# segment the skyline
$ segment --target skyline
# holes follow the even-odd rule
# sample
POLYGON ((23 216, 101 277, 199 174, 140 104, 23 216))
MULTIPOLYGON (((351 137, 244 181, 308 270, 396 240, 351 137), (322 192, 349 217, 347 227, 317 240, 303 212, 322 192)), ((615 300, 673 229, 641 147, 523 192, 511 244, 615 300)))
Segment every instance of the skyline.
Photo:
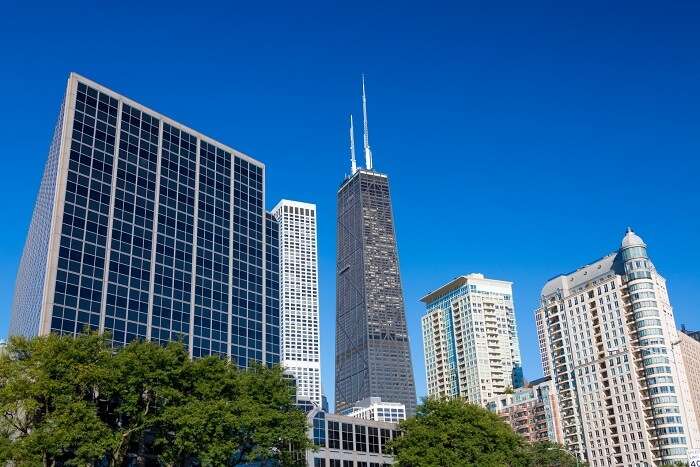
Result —
MULTIPOLYGON (((650 244, 650 253, 667 277, 678 326, 699 327, 693 292, 700 281, 694 266, 700 259, 697 244, 700 222, 697 217, 698 138, 697 129, 700 98, 692 84, 700 74, 697 58, 684 55, 697 44, 677 7, 673 16, 655 17, 647 10, 626 27, 633 40, 613 32, 615 10, 610 9, 587 29, 599 33, 582 45, 544 45, 545 39, 576 39, 553 25, 525 44, 515 46, 501 37, 501 65, 488 59, 486 39, 471 49, 466 40, 484 32, 476 19, 495 16, 474 14, 475 32, 459 36, 454 23, 425 44, 408 43, 417 54, 410 70, 400 61, 409 52, 392 39, 368 56, 353 56, 345 63, 331 62, 315 77, 304 69, 313 59, 328 54, 313 48, 308 35, 296 39, 312 51, 296 63, 258 47, 264 57, 258 63, 242 52, 243 67, 259 66, 249 77, 224 67, 212 52, 199 59, 210 73, 164 74, 162 62, 149 63, 135 56, 108 63, 88 53, 67 63, 50 55, 73 41, 57 36, 54 44, 40 44, 10 24, 1 34, 6 44, 28 41, 8 53, 4 99, 15 112, 4 114, 2 130, 9 166, 3 176, 3 209, 7 216, 0 259, 2 279, 0 334, 6 335, 15 276, 67 72, 76 71, 264 162, 268 168, 267 209, 283 197, 318 204, 323 383, 325 393, 333 400, 334 289, 334 192, 348 169, 347 114, 359 115, 359 75, 366 71, 375 166, 391 178, 397 236, 418 397, 426 394, 420 334, 421 296, 459 275, 476 272, 512 282, 525 376, 531 380, 541 375, 533 315, 542 286, 549 278, 591 262, 616 249, 620 235, 629 224, 650 244), (470 59, 447 61, 426 72, 427 51, 451 43, 452 53, 471 51, 470 59), (565 211, 584 202, 591 206, 591 218, 572 218, 565 211), (638 36, 642 25, 667 24, 662 40, 654 34, 638 36), (276 73, 264 59, 271 56, 275 66, 292 65, 290 74, 276 73), (382 63, 385 46, 398 47, 398 57, 382 63), (656 178, 639 183, 640 175, 628 176, 641 167, 656 178), (559 169, 567 163, 560 156, 565 153, 573 170, 586 160, 579 174, 559 169), (595 208, 611 203, 619 206, 614 215, 595 208), (34 53, 37 61, 17 66, 25 53, 34 53), (435 171, 426 170, 426 160, 440 164, 435 171), (518 65, 520 81, 507 76, 518 65), (628 40, 641 41, 637 48, 626 49, 628 40), (643 204, 634 183, 646 194, 643 204), (645 210, 654 210, 654 218, 646 218, 645 210), (435 212, 434 216, 414 215, 418 212, 435 212), (653 59, 643 57, 653 47, 653 59), (156 76, 167 78, 159 87, 156 76), (425 184, 427 174, 436 177, 425 184)), ((87 53, 102 47, 114 54, 119 48, 102 40, 78 45, 87 53)), ((398 37, 406 38, 417 17, 397 22, 398 37)), ((39 38, 56 31, 40 17, 33 27, 47 29, 39 38)), ((173 47, 165 57, 175 64, 179 48, 173 47)), ((370 26, 386 18, 374 11, 370 26)), ((231 47, 240 52, 247 44, 234 43, 231 47)), ((337 53, 348 51, 333 41, 337 53)), ((532 27, 533 14, 523 21, 532 27)), ((100 17, 88 8, 87 17, 100 17)), ((206 43, 216 43, 212 33, 206 43)))

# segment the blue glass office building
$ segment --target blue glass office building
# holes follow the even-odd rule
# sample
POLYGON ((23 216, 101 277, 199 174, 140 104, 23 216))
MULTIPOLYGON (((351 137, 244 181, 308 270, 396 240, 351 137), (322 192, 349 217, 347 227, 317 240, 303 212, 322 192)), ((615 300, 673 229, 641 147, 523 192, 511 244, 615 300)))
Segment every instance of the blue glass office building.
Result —
POLYGON ((277 223, 264 209, 264 165, 253 159, 76 74, 71 74, 59 115, 18 272, 10 328, 10 335, 76 334, 86 328, 110 332, 115 346, 137 339, 150 339, 161 343, 182 338, 192 356, 221 355, 245 368, 252 360, 269 363, 279 362, 279 261, 277 223))

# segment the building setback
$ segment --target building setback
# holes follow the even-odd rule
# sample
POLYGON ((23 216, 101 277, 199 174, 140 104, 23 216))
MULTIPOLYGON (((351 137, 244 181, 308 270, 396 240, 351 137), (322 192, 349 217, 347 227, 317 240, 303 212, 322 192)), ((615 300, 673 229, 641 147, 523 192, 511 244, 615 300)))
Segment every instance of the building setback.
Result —
POLYGON ((281 200, 272 211, 279 224, 280 244, 280 263, 281 287, 280 304, 282 328, 281 335, 281 358, 283 367, 292 373, 296 380, 297 398, 306 398, 321 407, 322 404, 320 361, 319 307, 318 284, 316 211, 314 204, 285 200, 281 200))
POLYGON ((512 294, 512 283, 486 278, 480 273, 461 276, 422 298, 427 310, 421 319, 428 395, 442 397, 459 397, 476 404, 484 404, 493 397, 517 386, 521 379, 520 367, 521 363, 512 294))
POLYGON ((279 338, 276 277, 275 220, 264 211, 264 164, 178 123, 73 72, 69 78, 19 268, 9 333, 30 336, 56 333, 73 335, 87 328, 110 332, 114 345, 123 345, 135 339, 149 339, 161 343, 182 338, 192 356, 219 355, 230 358, 242 368, 252 361, 279 362, 279 338))
POLYGON ((620 249, 571 273, 556 277, 547 282, 542 290, 541 307, 536 312, 539 336, 547 340, 539 347, 549 351, 545 370, 556 384, 565 446, 593 466, 649 466, 685 461, 687 449, 700 447, 696 419, 691 400, 672 310, 664 278, 657 272, 647 254, 646 246, 640 237, 629 229, 622 241, 620 249))
POLYGON ((357 169, 355 164, 354 145, 351 130, 351 145, 352 175, 341 184, 337 194, 336 305, 336 347, 335 408, 340 412, 353 407, 357 402, 370 397, 380 397, 382 401, 403 403, 409 416, 415 413, 416 397, 403 297, 388 177, 373 170, 367 131, 366 106, 362 105, 365 112, 364 144, 366 169, 357 169))

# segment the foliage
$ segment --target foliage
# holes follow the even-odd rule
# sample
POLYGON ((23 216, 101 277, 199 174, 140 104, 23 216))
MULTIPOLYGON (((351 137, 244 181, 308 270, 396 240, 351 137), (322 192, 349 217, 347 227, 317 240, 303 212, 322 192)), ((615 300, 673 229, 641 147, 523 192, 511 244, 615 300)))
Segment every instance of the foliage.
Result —
POLYGON ((563 446, 547 441, 534 443, 530 447, 530 462, 532 466, 570 467, 583 466, 588 465, 582 462, 577 463, 575 458, 563 446))
POLYGON ((94 335, 86 335, 74 341, 52 335, 44 338, 29 340, 14 337, 7 347, 7 354, 0 357, 0 410, 3 415, 0 421, 0 430, 3 436, 2 463, 12 459, 17 465, 50 465, 54 462, 64 462, 69 465, 84 465, 94 461, 113 449, 118 439, 100 417, 96 408, 96 401, 99 396, 99 388, 112 377, 108 369, 110 353, 102 338, 94 335))
POLYGON ((150 342, 134 342, 118 350, 110 348, 108 338, 94 334, 85 334, 76 338, 53 335, 31 339, 13 337, 8 345, 6 354, 0 357, 0 463, 12 462, 16 465, 100 465, 121 466, 130 463, 144 465, 149 461, 167 465, 230 465, 252 459, 280 460, 285 465, 292 465, 290 446, 302 451, 310 445, 306 437, 306 417, 293 406, 292 389, 282 376, 281 369, 257 366, 242 372, 225 360, 213 356, 192 361, 182 343, 172 343, 164 347, 150 342))
POLYGON ((419 405, 416 417, 401 422, 400 427, 403 435, 392 442, 391 446, 395 453, 396 464, 403 467, 416 467, 442 465, 458 466, 475 465, 486 467, 517 466, 528 466, 528 458, 524 440, 496 415, 480 407, 457 399, 445 400, 430 398, 419 405))
POLYGON ((396 465, 403 467, 418 467, 439 465, 493 467, 540 467, 545 466, 567 467, 576 465, 575 459, 560 446, 553 443, 545 442, 530 445, 505 422, 499 417, 483 408, 457 399, 451 400, 428 398, 418 407, 416 417, 400 423, 402 436, 392 441, 391 446, 395 454, 396 465))

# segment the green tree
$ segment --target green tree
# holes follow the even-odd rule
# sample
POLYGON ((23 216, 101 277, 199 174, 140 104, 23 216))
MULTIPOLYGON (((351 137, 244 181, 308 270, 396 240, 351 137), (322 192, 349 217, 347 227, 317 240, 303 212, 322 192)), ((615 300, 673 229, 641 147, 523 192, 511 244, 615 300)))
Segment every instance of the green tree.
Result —
POLYGON ((112 431, 98 416, 95 404, 101 383, 110 377, 107 364, 111 356, 103 338, 95 335, 87 335, 75 340, 52 335, 32 340, 15 337, 10 340, 6 354, 0 357, 0 429, 3 439, 0 450, 1 462, 12 460, 17 465, 51 465, 60 461, 68 465, 86 465, 98 460, 115 445, 116 439, 112 431))
POLYGON ((533 467, 537 466, 558 467, 582 467, 588 464, 581 462, 577 462, 575 457, 562 446, 548 441, 534 443, 529 447, 530 457, 530 463, 533 467))
POLYGON ((181 342, 162 346, 148 342, 134 342, 117 350, 110 348, 108 337, 86 334, 75 338, 52 335, 33 339, 13 338, 0 362, 0 463, 11 461, 18 465, 92 465, 107 462, 111 467, 129 464, 145 465, 148 460, 168 465, 232 465, 239 461, 257 459, 278 460, 287 465, 293 464, 290 446, 302 452, 311 444, 306 437, 306 418, 292 403, 292 389, 278 368, 258 366, 242 372, 227 361, 214 356, 192 361, 181 342))
POLYGON ((459 400, 442 400, 429 398, 419 405, 416 416, 400 423, 400 428, 403 435, 393 441, 390 446, 394 450, 396 463, 403 467, 440 466, 478 466, 483 467, 522 466, 530 466, 528 449, 524 440, 496 415, 478 406, 459 400))
POLYGON ((111 360, 112 374, 104 386, 102 402, 99 412, 101 417, 108 422, 117 438, 116 446, 107 453, 111 465, 118 466, 123 464, 128 453, 135 455, 137 465, 143 465, 153 443, 162 430, 163 412, 172 407, 176 407, 183 403, 185 398, 182 389, 188 385, 190 361, 187 351, 181 343, 171 343, 166 346, 162 346, 149 342, 135 341, 115 352, 111 360))
POLYGON ((259 459, 273 459, 281 461, 283 465, 293 465, 295 460, 290 447, 295 447, 294 451, 303 450, 310 446, 306 431, 306 416, 293 405, 293 390, 278 367, 270 369, 261 365, 256 365, 244 372, 238 371, 229 363, 218 358, 209 357, 193 361, 183 390, 186 394, 184 403, 171 407, 164 412, 164 436, 158 441, 164 449, 163 458, 169 465, 180 465, 191 457, 197 458, 203 465, 225 465, 241 461, 259 459))

